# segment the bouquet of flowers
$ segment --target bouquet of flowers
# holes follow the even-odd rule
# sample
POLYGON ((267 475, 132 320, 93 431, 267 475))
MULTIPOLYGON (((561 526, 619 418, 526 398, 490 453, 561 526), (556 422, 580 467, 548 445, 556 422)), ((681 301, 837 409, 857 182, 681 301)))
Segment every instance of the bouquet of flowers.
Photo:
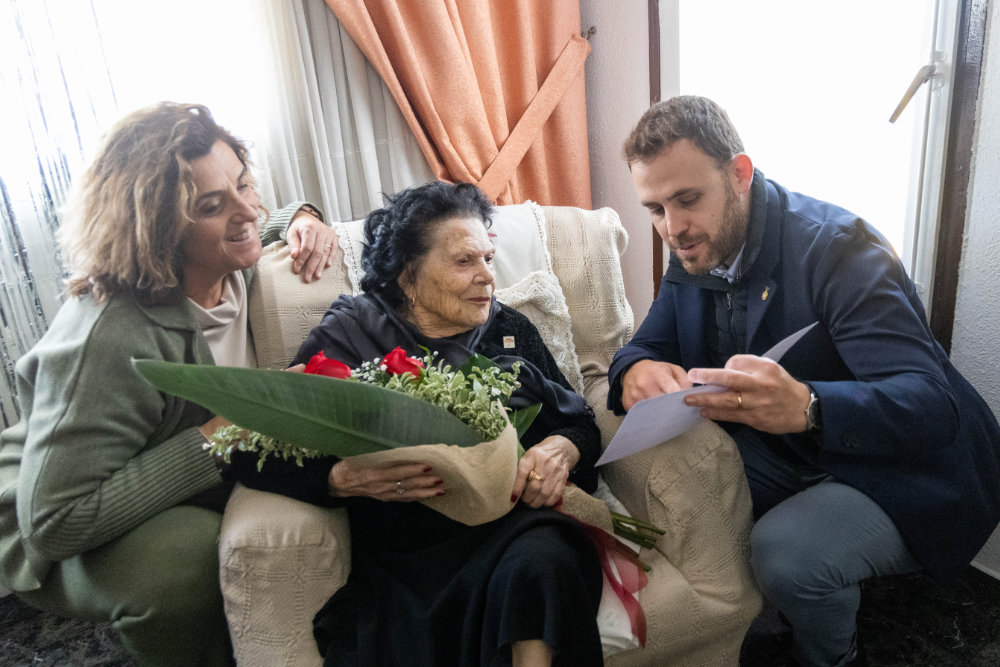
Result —
MULTIPOLYGON (((539 404, 514 411, 506 405, 517 386, 518 362, 507 373, 489 359, 475 354, 455 371, 428 351, 422 359, 410 357, 398 347, 380 359, 368 360, 355 369, 320 352, 307 363, 304 373, 174 363, 151 360, 134 360, 137 371, 162 391, 196 402, 235 423, 216 432, 209 447, 227 460, 234 449, 257 452, 261 468, 269 455, 298 461, 323 455, 355 458, 355 462, 378 466, 407 461, 425 462, 444 478, 450 494, 420 501, 452 518, 473 525, 496 519, 511 509, 509 494, 522 450, 519 440, 539 412, 539 404)), ((593 522, 643 547, 651 548, 662 529, 620 514, 610 513, 606 524, 601 513, 577 508, 593 522)))
POLYGON ((379 466, 408 461, 427 462, 446 482, 450 494, 420 501, 456 520, 473 525, 497 519, 512 508, 509 498, 519 456, 523 453, 519 440, 539 411, 540 404, 514 411, 506 407, 517 383, 518 364, 506 372, 486 357, 475 355, 455 371, 429 352, 421 359, 409 357, 398 347, 383 358, 365 362, 355 369, 319 353, 311 359, 303 373, 171 363, 151 360, 134 360, 137 371, 161 390, 198 403, 237 425, 220 428, 212 437, 211 450, 228 459, 234 449, 257 452, 260 468, 269 456, 298 460, 324 455, 351 456, 357 464, 379 466))
MULTIPOLYGON (((338 360, 327 358, 322 351, 313 357, 304 369, 304 373, 366 383, 418 399, 442 409, 475 431, 475 443, 496 440, 511 422, 521 437, 539 411, 540 405, 518 410, 505 409, 511 394, 517 387, 518 364, 509 372, 505 372, 490 360, 475 354, 456 372, 436 361, 436 353, 427 353, 423 359, 409 357, 398 347, 383 358, 364 362, 354 370, 338 360)), ((368 433, 354 432, 343 434, 320 449, 306 449, 235 425, 221 428, 213 437, 211 451, 224 457, 227 462, 233 449, 259 452, 259 470, 269 454, 298 460, 327 453, 346 457, 345 447, 365 449, 370 452, 417 443, 387 442, 371 438, 368 433)), ((438 414, 445 427, 458 428, 449 417, 438 414)), ((391 403, 399 402, 391 393, 384 398, 391 403)), ((468 437, 455 444, 467 444, 468 437)), ((399 407, 405 411, 408 401, 399 407)), ((400 433, 398 437, 405 439, 406 433, 400 433)))

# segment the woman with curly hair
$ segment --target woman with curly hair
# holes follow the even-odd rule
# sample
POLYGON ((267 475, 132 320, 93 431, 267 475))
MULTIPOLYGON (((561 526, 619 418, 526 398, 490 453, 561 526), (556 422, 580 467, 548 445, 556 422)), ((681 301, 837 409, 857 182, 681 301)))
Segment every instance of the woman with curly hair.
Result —
POLYGON ((0 434, 0 582, 29 604, 61 616, 114 623, 127 650, 143 665, 229 665, 232 660, 218 580, 217 535, 229 487, 203 446, 217 419, 201 407, 160 393, 133 370, 132 359, 247 366, 257 363, 247 324, 247 289, 264 240, 287 237, 304 280, 316 278, 328 264, 334 233, 300 203, 286 207, 267 220, 255 189, 245 145, 216 123, 205 106, 163 103, 130 114, 112 128, 92 163, 79 179, 59 241, 70 270, 69 296, 42 339, 16 365, 21 422, 0 434))

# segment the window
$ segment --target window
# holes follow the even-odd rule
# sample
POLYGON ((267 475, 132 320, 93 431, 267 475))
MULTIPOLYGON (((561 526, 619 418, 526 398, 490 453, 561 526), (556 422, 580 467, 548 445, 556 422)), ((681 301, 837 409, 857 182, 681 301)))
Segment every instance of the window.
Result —
POLYGON ((729 113, 757 167, 788 188, 843 206, 869 221, 887 236, 917 285, 926 306, 929 301, 938 216, 958 10, 958 0, 842 0, 836 3, 806 3, 793 0, 772 0, 765 7, 755 3, 680 1, 680 93, 702 94, 719 102, 729 113), (933 65, 933 76, 915 94, 894 124, 888 121, 916 74, 926 65, 933 65))

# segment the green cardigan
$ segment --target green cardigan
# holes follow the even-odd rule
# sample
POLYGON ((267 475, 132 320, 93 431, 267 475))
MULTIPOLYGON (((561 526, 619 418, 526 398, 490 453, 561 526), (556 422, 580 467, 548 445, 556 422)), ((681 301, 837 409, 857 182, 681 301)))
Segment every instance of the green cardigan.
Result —
MULTIPOLYGON (((211 353, 184 297, 169 305, 142 306, 129 294, 119 294, 96 305, 89 296, 71 298, 62 306, 42 339, 16 365, 21 421, 0 434, 0 582, 15 591, 35 590, 43 584, 53 562, 77 556, 124 534, 160 512, 223 483, 212 457, 203 450, 204 438, 197 428, 212 416, 201 407, 161 393, 135 372, 130 360, 137 358, 213 365, 211 353)), ((296 202, 274 213, 260 234, 268 243, 284 237, 285 227, 303 202, 296 202)))

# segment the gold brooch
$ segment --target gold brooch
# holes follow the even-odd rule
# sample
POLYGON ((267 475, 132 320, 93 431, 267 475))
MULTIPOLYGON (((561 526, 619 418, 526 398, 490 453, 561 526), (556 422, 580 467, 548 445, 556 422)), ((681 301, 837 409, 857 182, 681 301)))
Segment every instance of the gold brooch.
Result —
POLYGON ((760 300, 765 301, 768 297, 769 291, 769 287, 765 287, 760 300))

